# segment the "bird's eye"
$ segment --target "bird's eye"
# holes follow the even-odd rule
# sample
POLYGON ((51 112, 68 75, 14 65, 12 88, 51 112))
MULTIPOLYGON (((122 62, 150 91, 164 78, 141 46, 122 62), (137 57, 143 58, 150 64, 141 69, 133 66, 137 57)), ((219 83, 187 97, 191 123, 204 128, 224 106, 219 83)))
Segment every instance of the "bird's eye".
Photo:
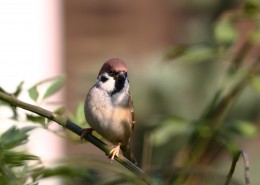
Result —
POLYGON ((107 77, 103 76, 101 76, 100 79, 102 82, 105 82, 109 79, 107 77))
POLYGON ((115 72, 111 70, 109 70, 108 73, 109 76, 115 76, 115 72))

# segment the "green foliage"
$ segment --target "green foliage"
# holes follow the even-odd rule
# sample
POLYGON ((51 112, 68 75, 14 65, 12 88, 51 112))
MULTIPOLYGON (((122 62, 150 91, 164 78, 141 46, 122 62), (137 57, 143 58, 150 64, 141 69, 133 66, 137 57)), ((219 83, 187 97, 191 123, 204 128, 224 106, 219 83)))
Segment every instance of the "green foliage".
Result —
POLYGON ((187 137, 192 131, 192 127, 191 123, 181 118, 174 116, 169 116, 171 117, 167 117, 161 121, 160 126, 157 126, 152 132, 152 141, 155 146, 160 146, 170 142, 172 141, 174 137, 182 136, 183 138, 186 134, 187 137))
POLYGON ((40 116, 38 116, 30 114, 26 114, 26 118, 27 120, 35 123, 39 123, 43 125, 45 124, 46 120, 46 119, 40 116))
POLYGON ((25 127, 21 129, 17 129, 17 128, 13 126, 14 127, 9 128, 7 131, 2 134, 0 138, 0 142, 1 148, 6 149, 10 149, 18 146, 22 144, 24 144, 24 142, 27 142, 28 136, 27 132, 33 129, 33 127, 25 127))
POLYGON ((59 115, 63 115, 65 112, 65 108, 63 107, 58 107, 58 109, 57 107, 55 111, 54 109, 54 113, 59 115))
POLYGON ((254 44, 259 44, 260 42, 260 25, 257 25, 255 29, 251 32, 250 39, 249 41, 254 44))
POLYGON ((230 20, 226 19, 221 19, 220 21, 216 23, 214 30, 214 35, 217 43, 230 46, 236 40, 237 36, 237 31, 236 29, 230 20))
POLYGON ((257 128, 255 124, 251 122, 247 121, 237 120, 239 121, 237 121, 233 124, 233 128, 232 128, 235 133, 240 136, 253 137, 257 135, 257 128))
POLYGON ((256 76, 252 78, 250 82, 250 84, 253 89, 259 96, 260 98, 260 76, 256 76))
POLYGON ((65 81, 65 77, 63 76, 58 76, 56 77, 55 77, 43 80, 39 82, 34 85, 29 89, 28 90, 29 96, 33 101, 38 102, 40 97, 42 97, 42 100, 44 100, 56 93, 64 86, 65 81), (44 93, 39 93, 39 90, 38 90, 41 86, 45 86, 43 85, 48 85, 48 86, 44 93))
POLYGON ((78 123, 78 125, 82 126, 86 126, 85 116, 84 111, 84 104, 81 102, 77 105, 76 110, 74 114, 73 113, 69 113, 69 119, 73 122, 78 123))
MULTIPOLYGON (((13 126, 3 133, 0 137, 0 184, 12 185, 15 184, 23 184, 29 180, 31 176, 30 177, 30 172, 29 172, 24 169, 33 168, 33 165, 29 165, 30 160, 31 161, 35 161, 40 162, 40 160, 37 156, 26 153, 27 152, 20 151, 19 152, 17 148, 24 144, 28 141, 28 132, 34 128, 32 127, 25 127, 21 129, 19 129, 13 126)), ((30 183, 34 185, 34 182, 30 183)))
POLYGON ((257 135, 258 131, 258 130, 255 124, 251 122, 242 120, 236 120, 236 121, 230 124, 229 123, 227 135, 228 134, 234 133, 239 136, 251 137, 255 137, 257 135))
POLYGON ((60 165, 56 167, 52 168, 47 168, 43 166, 39 157, 28 153, 22 150, 22 146, 28 142, 29 132, 36 127, 28 127, 18 128, 13 126, 0 135, 0 184, 9 185, 34 185, 38 184, 41 179, 53 177, 63 177, 69 180, 69 178, 84 178, 88 182, 94 183, 93 177, 91 171, 88 170, 81 167, 76 167, 68 164, 64 165, 60 165))
POLYGON ((174 60, 175 63, 182 63, 193 64, 197 63, 204 62, 212 61, 217 56, 216 49, 213 47, 205 45, 181 45, 173 48, 169 49, 165 56, 165 60, 174 60))
POLYGON ((260 8, 260 4, 258 0, 247 0, 245 3, 244 10, 247 15, 253 16, 259 13, 260 8))
POLYGON ((23 81, 19 83, 15 91, 12 95, 15 95, 13 96, 18 97, 20 94, 22 90, 22 87, 24 83, 23 81))
POLYGON ((58 91, 63 87, 65 79, 64 76, 59 76, 61 77, 58 77, 55 79, 53 81, 47 89, 43 96, 43 100, 44 99, 52 95, 58 91))
POLYGON ((31 87, 28 91, 30 98, 36 102, 39 96, 39 93, 37 89, 37 85, 36 87, 35 85, 31 87))

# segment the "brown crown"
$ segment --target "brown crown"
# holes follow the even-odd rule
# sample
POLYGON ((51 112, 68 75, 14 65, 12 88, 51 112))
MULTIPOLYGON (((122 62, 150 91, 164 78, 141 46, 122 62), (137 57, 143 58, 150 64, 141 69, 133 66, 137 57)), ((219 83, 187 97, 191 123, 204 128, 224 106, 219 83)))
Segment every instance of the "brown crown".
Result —
POLYGON ((102 73, 111 71, 116 72, 127 72, 127 66, 124 61, 118 58, 112 58, 108 60, 103 64, 103 65, 98 75, 102 74, 102 73))

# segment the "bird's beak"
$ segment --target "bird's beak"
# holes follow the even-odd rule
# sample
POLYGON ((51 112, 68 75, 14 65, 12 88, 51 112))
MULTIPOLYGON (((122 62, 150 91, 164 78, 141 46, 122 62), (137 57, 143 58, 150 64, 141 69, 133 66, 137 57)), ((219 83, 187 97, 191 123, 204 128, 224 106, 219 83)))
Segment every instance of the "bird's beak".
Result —
POLYGON ((119 72, 119 74, 117 76, 118 79, 121 80, 125 80, 126 76, 124 72, 119 72))
POLYGON ((119 75, 121 77, 127 78, 126 77, 126 76, 124 72, 120 72, 119 75))

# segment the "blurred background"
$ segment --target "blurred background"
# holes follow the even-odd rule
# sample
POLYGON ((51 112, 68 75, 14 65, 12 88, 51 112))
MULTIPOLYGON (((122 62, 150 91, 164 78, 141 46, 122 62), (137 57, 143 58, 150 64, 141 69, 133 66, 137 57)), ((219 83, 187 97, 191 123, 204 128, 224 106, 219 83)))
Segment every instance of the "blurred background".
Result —
MULTIPOLYGON (((39 81, 57 75, 64 74, 66 78, 65 89, 53 99, 61 101, 66 108, 67 114, 82 122, 82 114, 76 115, 85 99, 87 92, 95 82, 100 67, 108 59, 114 57, 122 58, 129 66, 129 75, 137 122, 132 139, 132 145, 139 164, 148 173, 153 177, 155 184, 174 184, 185 165, 185 156, 193 155, 193 149, 203 153, 190 165, 197 174, 188 178, 187 184, 223 184, 232 162, 232 153, 231 149, 233 145, 247 152, 249 157, 252 184, 259 184, 260 180, 257 176, 260 169, 259 131, 260 105, 259 79, 245 87, 237 95, 235 101, 228 99, 231 106, 225 110, 225 114, 218 116, 217 112, 211 114, 210 104, 216 93, 221 89, 220 103, 243 78, 244 72, 249 70, 251 64, 256 64, 259 49, 256 42, 248 44, 248 34, 254 32, 259 33, 259 5, 258 1, 232 0, 189 0, 179 1, 175 0, 125 1, 115 0, 101 1, 93 0, 83 1, 55 0, 23 1, 14 0, 10 1, 0 1, 0 86, 12 91, 20 81, 25 80, 25 91, 39 81), (198 148, 200 142, 204 143, 208 138, 212 138, 205 148, 198 148), (210 125, 219 117, 223 118, 216 127, 210 125), (237 62, 234 69, 230 70, 234 63, 241 58, 242 62, 237 62), (198 142, 192 144, 193 139, 198 142)), ((103 152, 88 143, 81 144, 78 138, 70 135, 71 139, 62 139, 54 134, 44 135, 39 139, 39 133, 34 133, 30 139, 30 150, 43 157, 47 163, 67 156, 81 160, 85 158, 100 160, 106 158, 103 152), (49 145, 42 151, 42 145, 49 145)), ((233 184, 244 184, 244 165, 241 158, 235 171, 233 184)), ((111 163, 105 159, 103 164, 122 169, 116 162, 111 163)), ((88 173, 95 177, 100 173, 107 174, 96 169, 88 173)), ((20 98, 29 102, 28 94, 23 93, 20 98)), ((0 119, 6 116, 1 107, 0 119)), ((45 184, 56 184, 56 181, 46 181, 45 184)), ((80 184, 90 179, 75 181, 80 184)), ((185 173, 189 173, 190 168, 186 168, 185 173)), ((53 130, 61 130, 53 126, 53 130)))

